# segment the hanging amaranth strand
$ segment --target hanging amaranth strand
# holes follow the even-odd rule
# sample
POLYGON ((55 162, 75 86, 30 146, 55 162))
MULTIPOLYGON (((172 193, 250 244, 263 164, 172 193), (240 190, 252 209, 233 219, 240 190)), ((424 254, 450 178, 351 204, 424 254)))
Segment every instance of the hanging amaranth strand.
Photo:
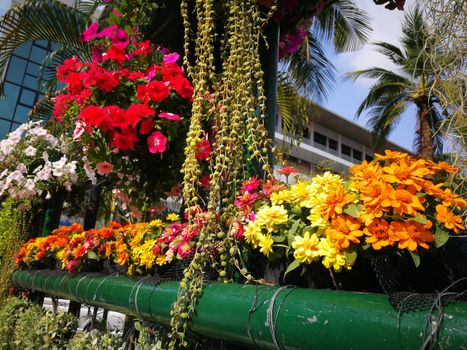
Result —
POLYGON ((275 7, 267 14, 261 12, 256 0, 234 0, 221 2, 212 0, 194 1, 193 7, 196 15, 196 33, 194 41, 194 65, 190 65, 190 49, 192 41, 192 27, 189 16, 190 0, 181 0, 181 12, 185 29, 184 62, 193 84, 194 90, 191 121, 185 152, 186 159, 183 166, 184 182, 183 192, 186 205, 194 215, 189 215, 191 228, 199 231, 199 238, 192 262, 184 273, 177 300, 171 312, 172 340, 170 344, 171 349, 187 346, 188 317, 194 312, 196 303, 202 291, 204 272, 207 266, 215 267, 226 283, 230 280, 227 272, 228 260, 235 265, 236 243, 228 233, 229 219, 237 216, 234 199, 242 180, 248 176, 246 164, 257 163, 266 177, 273 173, 266 157, 271 144, 264 126, 266 97, 264 93, 263 76, 259 53, 260 41, 264 39, 262 32, 275 7), (202 126, 209 123, 214 138, 209 166, 209 195, 204 199, 199 191, 201 167, 196 156, 196 148, 205 133, 202 126), (216 75, 215 58, 215 44, 221 46, 221 74, 216 75), (221 16, 225 16, 222 41, 217 41, 216 20, 221 16), (218 259, 213 259, 214 252, 218 259))

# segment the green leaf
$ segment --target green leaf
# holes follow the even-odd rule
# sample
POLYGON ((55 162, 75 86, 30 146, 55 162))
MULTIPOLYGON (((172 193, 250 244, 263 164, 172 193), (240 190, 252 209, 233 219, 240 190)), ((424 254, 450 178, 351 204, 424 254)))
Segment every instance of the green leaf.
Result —
POLYGON ((87 254, 87 258, 90 259, 97 260, 99 259, 97 255, 94 251, 89 251, 87 254))
POLYGON ((410 251, 409 252, 411 256, 415 266, 418 267, 420 264, 420 257, 417 253, 410 251))
POLYGON ((354 218, 358 219, 359 217, 359 210, 357 206, 357 205, 352 203, 347 206, 346 207, 343 211, 345 213, 353 217, 354 218))
POLYGON ((353 265, 356 260, 358 255, 356 250, 352 250, 350 251, 346 251, 345 254, 346 262, 351 265, 353 265))
POLYGON ((296 259, 291 263, 290 263, 286 270, 284 274, 284 279, 288 273, 294 270, 300 266, 301 264, 301 262, 297 259, 296 259))
POLYGON ((281 235, 279 236, 272 236, 273 240, 275 243, 279 243, 284 241, 286 237, 281 235))
POLYGON ((436 231, 434 235, 435 239, 435 246, 438 248, 442 246, 447 242, 450 237, 449 233, 443 229, 439 226, 436 226, 436 231))
POLYGON ((428 222, 427 221, 426 216, 425 216, 421 214, 418 214, 413 218, 411 220, 424 225, 428 222))
POLYGON ((142 331, 142 327, 140 323, 139 322, 135 322, 134 325, 135 329, 140 332, 142 331))
POLYGON ((289 230, 289 234, 294 235, 295 235, 296 232, 300 225, 300 220, 296 220, 292 225, 292 226, 289 230))

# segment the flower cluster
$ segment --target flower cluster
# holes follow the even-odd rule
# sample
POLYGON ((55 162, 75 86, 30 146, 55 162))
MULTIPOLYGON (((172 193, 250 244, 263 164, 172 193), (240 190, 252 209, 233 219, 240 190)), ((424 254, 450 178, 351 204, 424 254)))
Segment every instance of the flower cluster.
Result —
MULTIPOLYGON (((68 190, 79 181, 79 170, 84 168, 84 164, 80 161, 70 159, 70 150, 72 146, 63 138, 57 138, 51 134, 37 122, 30 122, 21 125, 18 129, 10 133, 6 139, 0 141, 0 167, 2 171, 0 175, 0 196, 8 195, 15 200, 25 199, 40 195, 45 191, 50 193, 58 187, 63 186, 68 190)), ((89 176, 95 175, 90 170, 89 176)), ((83 175, 83 181, 88 179, 83 175)))
POLYGON ((456 170, 444 162, 436 163, 419 159, 415 159, 404 153, 386 151, 385 155, 379 155, 371 162, 364 162, 351 168, 351 178, 346 181, 340 176, 328 172, 314 177, 309 181, 300 181, 288 187, 276 184, 271 192, 256 179, 246 180, 235 203, 241 214, 241 219, 236 222, 232 234, 270 258, 293 255, 295 259, 290 268, 320 260, 325 267, 339 271, 343 268, 350 269, 356 258, 359 250, 371 249, 377 251, 384 249, 396 249, 408 251, 417 262, 420 249, 438 247, 447 241, 450 232, 457 233, 465 228, 459 212, 467 203, 442 182, 435 184, 434 180, 456 170))
POLYGON ((149 193, 158 195, 180 181, 181 175, 177 175, 183 159, 184 140, 188 124, 193 91, 192 85, 186 78, 182 67, 177 64, 179 57, 178 53, 169 53, 166 49, 155 47, 150 41, 140 41, 141 36, 134 30, 127 26, 123 29, 115 25, 100 29, 98 23, 92 23, 82 34, 82 41, 90 43, 93 53, 91 62, 86 62, 77 57, 68 58, 56 71, 57 79, 65 84, 65 89, 54 99, 54 115, 57 123, 82 146, 86 158, 88 169, 108 178, 108 183, 112 183, 132 202, 130 212, 138 212, 143 207, 151 207, 152 199, 140 194, 149 193), (166 177, 167 172, 173 173, 173 177, 166 177))
POLYGON ((82 33, 82 41, 92 42, 93 62, 83 62, 77 57, 67 59, 57 70, 57 79, 66 84, 66 92, 56 97, 54 115, 56 120, 60 122, 70 118, 75 128, 74 136, 89 146, 105 145, 105 152, 119 153, 141 148, 152 154, 164 153, 168 147, 169 140, 175 137, 178 123, 182 120, 181 114, 185 112, 185 108, 190 102, 193 90, 189 81, 185 78, 183 70, 177 63, 178 53, 165 53, 155 48, 149 41, 139 42, 135 33, 125 31, 115 25, 99 30, 98 24, 94 23, 82 33))
POLYGON ((22 267, 40 267, 47 266, 56 261, 60 263, 62 269, 72 272, 91 269, 95 268, 96 263, 106 261, 121 266, 126 266, 130 275, 151 271, 156 266, 162 266, 178 259, 183 260, 191 257, 194 250, 195 240, 203 222, 199 222, 198 229, 189 229, 189 225, 180 223, 178 215, 169 213, 165 221, 157 219, 147 223, 142 223, 122 225, 114 222, 105 227, 84 231, 80 225, 76 224, 55 230, 50 236, 33 238, 21 247, 19 252, 16 256, 16 263, 22 267))

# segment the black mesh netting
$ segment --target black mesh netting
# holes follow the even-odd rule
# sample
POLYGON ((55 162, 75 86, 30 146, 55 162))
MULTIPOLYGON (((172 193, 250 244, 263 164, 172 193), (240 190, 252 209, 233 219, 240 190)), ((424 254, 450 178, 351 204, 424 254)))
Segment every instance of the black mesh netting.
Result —
POLYGON ((395 254, 388 254, 371 257, 371 264, 381 287, 388 296, 391 304, 399 313, 403 313, 415 310, 424 310, 432 308, 435 303, 443 306, 461 300, 467 300, 467 240, 455 239, 435 254, 424 256, 419 267, 415 267, 409 256, 406 260, 395 254))

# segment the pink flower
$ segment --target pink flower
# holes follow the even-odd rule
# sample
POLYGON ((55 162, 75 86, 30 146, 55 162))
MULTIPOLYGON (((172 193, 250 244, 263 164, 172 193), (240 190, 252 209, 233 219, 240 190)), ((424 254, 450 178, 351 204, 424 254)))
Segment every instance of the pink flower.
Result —
POLYGON ((288 175, 292 174, 294 174, 298 173, 298 170, 293 167, 289 166, 283 166, 276 172, 280 175, 290 176, 288 175))
POLYGON ((235 220, 232 224, 229 232, 236 240, 240 240, 243 238, 244 228, 244 227, 239 220, 235 220))
POLYGON ((122 14, 119 12, 115 10, 110 11, 113 12, 111 13, 118 17, 122 17, 122 14))
POLYGON ((86 42, 91 40, 96 37, 99 26, 97 23, 92 23, 87 29, 82 32, 81 37, 81 41, 85 41, 86 42))
POLYGON ((85 129, 83 125, 83 123, 77 122, 76 121, 76 126, 74 131, 73 140, 76 140, 80 138, 80 136, 84 133, 85 129))
POLYGON ((98 38, 107 37, 108 37, 118 28, 115 24, 104 29, 98 34, 97 35, 98 38))
POLYGON ((181 119, 180 115, 173 113, 165 112, 158 113, 160 118, 165 118, 165 119, 177 121, 181 120, 181 119))
POLYGON ((147 142, 149 149, 150 153, 159 153, 157 152, 163 153, 166 149, 167 138, 160 132, 156 131, 157 132, 154 132, 148 137, 147 142))
POLYGON ((242 192, 251 192, 255 190, 261 185, 262 181, 261 179, 258 179, 258 176, 255 176, 243 181, 241 188, 242 192))
POLYGON ((99 175, 106 176, 112 172, 114 166, 113 165, 113 164, 106 162, 101 162, 96 164, 96 168, 99 175))
POLYGON ((172 63, 176 63, 180 57, 178 53, 170 53, 172 54, 168 54, 163 57, 163 62, 166 64, 172 63))

